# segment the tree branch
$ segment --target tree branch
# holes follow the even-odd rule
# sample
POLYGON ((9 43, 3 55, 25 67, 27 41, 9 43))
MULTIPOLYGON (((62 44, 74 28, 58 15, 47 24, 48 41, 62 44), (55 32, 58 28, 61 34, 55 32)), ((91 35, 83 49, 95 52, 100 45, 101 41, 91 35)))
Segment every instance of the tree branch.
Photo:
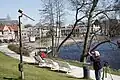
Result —
POLYGON ((96 7, 98 2, 98 0, 93 0, 93 4, 91 9, 89 13, 87 26, 87 30, 84 42, 83 49, 83 53, 82 53, 80 61, 83 62, 85 62, 85 55, 87 54, 88 48, 87 43, 88 45, 88 38, 90 31, 90 23, 92 16, 92 14, 96 7))
POLYGON ((90 52, 94 51, 98 46, 104 43, 109 42, 111 41, 109 40, 105 41, 104 41, 98 44, 90 50, 90 52))
POLYGON ((94 18, 100 14, 103 13, 101 14, 105 14, 107 12, 120 10, 120 9, 113 9, 109 10, 105 10, 103 11, 99 10, 95 11, 99 13, 94 14, 96 15, 92 17, 94 18), (101 12, 98 12, 99 11, 101 12))
POLYGON ((93 38, 97 35, 95 34, 101 30, 100 28, 99 30, 95 31, 92 36, 89 42, 89 44, 88 51, 90 49, 92 41, 93 41, 93 38))
POLYGON ((58 52, 60 48, 66 40, 70 37, 74 30, 77 24, 77 22, 78 22, 84 18, 86 17, 86 15, 82 17, 76 21, 71 32, 70 31, 70 35, 69 33, 68 35, 61 43, 57 49, 57 53, 58 52))
POLYGON ((84 0, 83 1, 82 5, 78 8, 78 6, 76 6, 76 17, 75 15, 76 20, 76 22, 78 18, 77 18, 79 10, 83 7, 84 3, 84 0))

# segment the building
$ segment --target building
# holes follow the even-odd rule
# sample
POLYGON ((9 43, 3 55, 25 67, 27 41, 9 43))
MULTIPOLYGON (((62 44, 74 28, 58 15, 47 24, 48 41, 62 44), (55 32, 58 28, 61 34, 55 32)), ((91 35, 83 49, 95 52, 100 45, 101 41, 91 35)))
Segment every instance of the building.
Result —
POLYGON ((29 42, 29 32, 28 34, 29 30, 26 28, 25 28, 21 30, 21 35, 23 43, 24 42, 29 42))
POLYGON ((109 20, 103 20, 102 23, 102 32, 106 35, 110 35, 108 36, 112 37, 120 35, 120 20, 116 19, 111 19, 109 20))
MULTIPOLYGON (((73 32, 72 37, 80 37, 84 34, 86 33, 87 29, 88 28, 82 25, 79 26, 76 26, 73 32)), ((69 35, 73 28, 73 26, 71 25, 65 27, 61 27, 61 37, 65 37, 69 35)))
MULTIPOLYGON (((21 32, 22 34, 22 40, 25 41, 29 42, 31 37, 35 37, 35 40, 40 39, 41 34, 42 36, 41 29, 42 28, 35 26, 30 26, 26 27, 23 27, 21 31, 23 32, 21 32)), ((24 24, 23 26, 25 26, 24 24)))
POLYGON ((13 40, 17 41, 18 39, 18 21, 16 20, 11 20, 11 18, 9 16, 8 14, 6 18, 0 18, 0 40, 4 41, 7 40, 8 41, 13 40))
POLYGON ((92 25, 91 29, 91 33, 100 34, 102 34, 102 30, 101 23, 96 19, 92 25))
POLYGON ((0 25, 0 40, 2 41, 6 41, 15 40, 13 41, 17 40, 18 36, 18 26, 16 25, 0 25))

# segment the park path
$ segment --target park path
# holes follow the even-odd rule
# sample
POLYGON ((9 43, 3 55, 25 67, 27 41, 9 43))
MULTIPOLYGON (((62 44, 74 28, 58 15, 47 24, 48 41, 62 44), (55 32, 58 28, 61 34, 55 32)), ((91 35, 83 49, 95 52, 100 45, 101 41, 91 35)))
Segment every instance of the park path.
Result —
MULTIPOLYGON (((9 46, 6 44, 0 46, 0 51, 4 53, 6 55, 12 57, 16 59, 19 59, 20 61, 20 55, 19 55, 12 51, 7 48, 9 46)), ((35 59, 31 56, 29 57, 23 56, 23 61, 26 62, 31 63, 35 63, 35 59)), ((31 55, 33 53, 32 51, 31 55)))
MULTIPOLYGON (((83 76, 83 68, 82 68, 75 66, 71 65, 72 71, 69 73, 66 74, 69 75, 73 77, 80 78, 84 77, 83 76)), ((0 46, 0 50, 2 53, 3 51, 5 55, 12 57, 16 59, 19 59, 20 61, 20 56, 14 52, 8 49, 7 46, 9 45, 5 44, 0 46)), ((30 53, 30 57, 23 56, 23 61, 30 63, 35 63, 35 59, 33 58, 33 54, 36 52, 34 51, 30 53)), ((111 79, 116 80, 120 80, 120 76, 115 75, 111 74, 113 75, 110 74, 107 74, 107 78, 103 79, 106 80, 113 80, 111 79)), ((90 70, 90 78, 91 78, 95 80, 94 70, 90 70)))

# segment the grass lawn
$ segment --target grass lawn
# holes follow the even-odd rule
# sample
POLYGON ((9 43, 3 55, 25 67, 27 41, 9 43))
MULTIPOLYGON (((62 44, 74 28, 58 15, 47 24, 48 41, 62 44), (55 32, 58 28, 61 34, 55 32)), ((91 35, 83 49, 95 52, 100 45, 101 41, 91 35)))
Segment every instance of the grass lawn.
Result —
MULTIPOLYGON (((68 74, 58 72, 50 71, 50 69, 43 68, 39 68, 35 66, 26 64, 24 64, 24 70, 25 76, 25 80, 85 80, 83 79, 79 79, 73 78, 69 76, 66 75, 68 74)), ((18 70, 18 65, 19 61, 10 57, 6 56, 1 52, 0 53, 0 80, 19 80, 18 77, 19 79, 20 72, 18 70)))

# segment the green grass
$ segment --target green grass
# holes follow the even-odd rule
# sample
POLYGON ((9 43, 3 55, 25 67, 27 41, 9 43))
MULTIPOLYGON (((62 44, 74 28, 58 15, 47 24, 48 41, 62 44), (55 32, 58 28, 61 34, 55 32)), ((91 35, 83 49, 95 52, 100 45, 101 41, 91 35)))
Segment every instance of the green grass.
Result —
MULTIPOLYGON (((43 68, 39 68, 34 65, 24 64, 24 68, 25 80, 86 80, 81 78, 82 79, 79 79, 73 78, 64 73, 57 72, 51 71, 50 70, 50 69, 43 68)), ((6 56, 2 53, 0 51, 0 80, 19 80, 20 72, 18 70, 18 65, 19 61, 10 57, 6 56)))
POLYGON ((109 67, 109 72, 113 74, 118 75, 120 76, 120 69, 118 70, 110 68, 109 67))

